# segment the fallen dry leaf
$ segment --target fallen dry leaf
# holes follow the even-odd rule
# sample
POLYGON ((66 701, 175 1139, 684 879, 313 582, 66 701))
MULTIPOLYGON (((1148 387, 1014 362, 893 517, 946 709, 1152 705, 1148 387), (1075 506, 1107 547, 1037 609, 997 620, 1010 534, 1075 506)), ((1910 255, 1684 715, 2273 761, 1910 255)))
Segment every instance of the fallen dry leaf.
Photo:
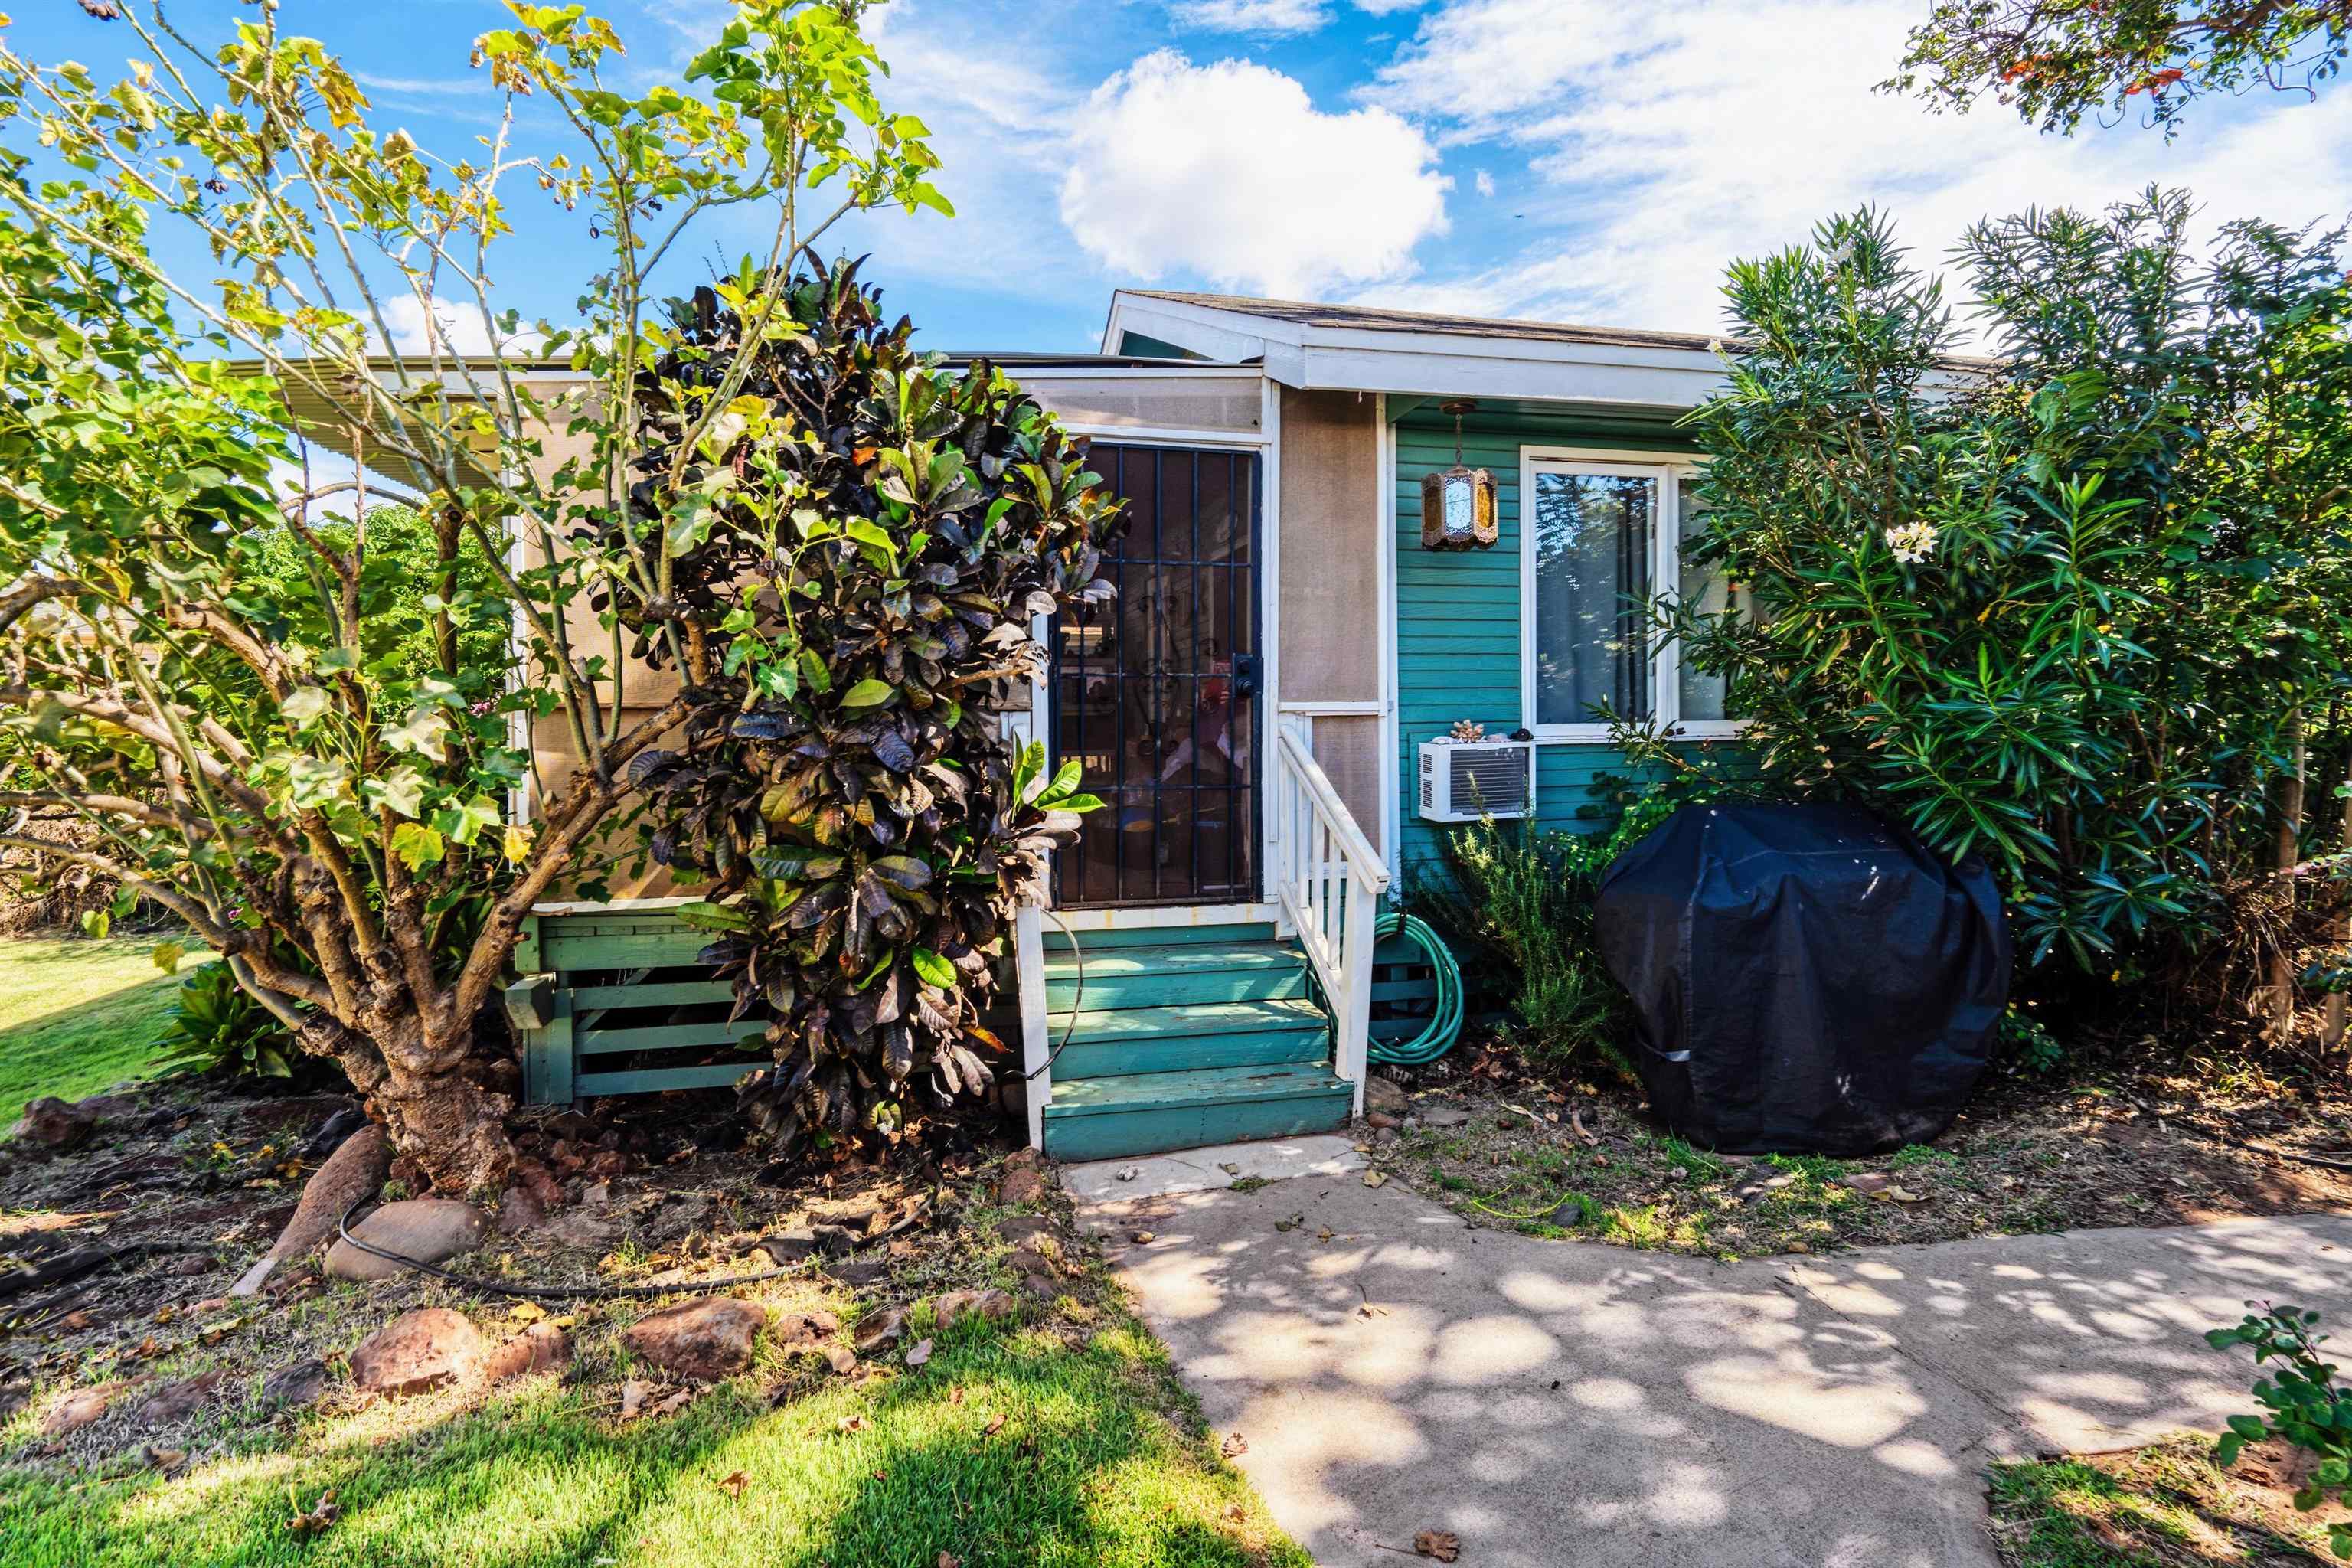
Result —
POLYGON ((1459 1553, 1459 1539, 1452 1533, 1426 1529, 1414 1537, 1415 1554, 1444 1563, 1452 1563, 1457 1560, 1459 1553))
POLYGON ((845 1433, 853 1433, 866 1429, 867 1424, 863 1416, 854 1415, 840 1418, 836 1423, 836 1430, 845 1433))
POLYGON ((1149 1230, 1137 1230, 1131 1234, 1131 1241, 1139 1245, 1148 1245, 1156 1239, 1155 1233, 1149 1230))
POLYGON ((1335 1238, 1336 1233, 1326 1226, 1318 1232, 1318 1240, 1327 1242, 1335 1238))
POLYGON ((1580 1110, 1572 1108, 1570 1113, 1570 1124, 1576 1136, 1589 1146, 1598 1144, 1598 1139, 1583 1124, 1580 1110))
POLYGON ((716 1482, 719 1489, 728 1492, 731 1497, 739 1500, 749 1484, 749 1478, 743 1471, 738 1470, 716 1482))
POLYGON ((905 1364, 910 1367, 919 1367, 929 1361, 932 1352, 933 1341, 926 1337, 908 1348, 905 1355, 905 1364))
POLYGON ((1366 1319, 1370 1319, 1390 1315, 1387 1309, 1367 1302, 1359 1307, 1359 1316, 1366 1319))
POLYGON ((1888 1200, 1903 1204, 1915 1204, 1927 1201, 1927 1194, 1916 1193, 1898 1185, 1891 1185, 1884 1190, 1883 1196, 1888 1200))
POLYGON ((1225 1516, 1230 1522, 1240 1523, 1246 1520, 1247 1512, 1244 1507, 1239 1503, 1228 1504, 1225 1516))
POLYGON ((961 1559, 952 1553, 942 1550, 938 1555, 935 1563, 935 1568, 961 1568, 961 1559))
POLYGON ((315 1505, 308 1510, 299 1510, 299 1504, 296 1504, 298 1510, 287 1522, 287 1529, 299 1535, 320 1532, 330 1527, 339 1516, 340 1510, 333 1489, 329 1489, 320 1494, 315 1505))
POLYGON ((1234 1458, 1247 1452, 1249 1446, 1246 1437, 1238 1431, 1227 1434, 1221 1445, 1221 1453, 1227 1458, 1234 1458))
POLYGON ((187 1454, 185 1449, 167 1449, 150 1445, 143 1449, 143 1457, 151 1467, 168 1475, 179 1469, 186 1461, 187 1454))
POLYGON ((961 1384, 951 1385, 947 1401, 951 1405, 962 1405, 964 1398, 964 1389, 961 1384))
POLYGON ((624 1382, 621 1388, 619 1417, 624 1422, 635 1419, 639 1415, 646 1395, 651 1392, 652 1385, 643 1381, 631 1379, 624 1382))
POLYGON ((983 1436, 992 1436, 1002 1429, 1005 1424, 1007 1417, 1001 1413, 992 1416, 983 1428, 983 1436))
POLYGON ((1303 1213, 1297 1213, 1286 1218, 1275 1222, 1274 1228, 1278 1232, 1287 1232, 1303 1224, 1305 1217, 1303 1213))
POLYGON ((508 1317, 512 1320, 527 1323, 543 1319, 548 1315, 543 1308, 531 1301, 517 1301, 509 1310, 508 1317))
POLYGON ((657 1401, 646 1413, 649 1416, 666 1416, 674 1414, 693 1401, 697 1391, 688 1388, 682 1388, 657 1401))
POLYGON ((1387 1173, 1377 1170, 1373 1170, 1366 1173, 1363 1178, 1363 1184, 1369 1188, 1379 1188, 1388 1180, 1387 1173))

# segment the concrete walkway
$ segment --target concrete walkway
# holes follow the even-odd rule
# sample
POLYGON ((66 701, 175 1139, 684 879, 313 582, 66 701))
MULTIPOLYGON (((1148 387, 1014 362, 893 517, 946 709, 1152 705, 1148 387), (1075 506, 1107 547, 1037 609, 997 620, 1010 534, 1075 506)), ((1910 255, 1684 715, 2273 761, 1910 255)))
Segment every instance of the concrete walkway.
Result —
MULTIPOLYGON (((1680 1568, 1950 1568, 1997 1563, 1985 1530, 1982 1470, 1990 1458, 2114 1448, 2250 1409, 2251 1361, 2210 1351, 2200 1337, 2263 1297, 2326 1309, 2352 1334, 2352 1216, 2319 1216, 1960 1242, 1727 1264, 1475 1229, 1405 1188, 1325 1172, 1276 1180, 1253 1192, 1197 1191, 1080 1201, 1214 1427, 1247 1439, 1241 1465, 1285 1527, 1328 1568, 1393 1568, 1423 1528, 1458 1534, 1464 1568, 1674 1564, 1680 1568)), ((1302 1171, 1336 1158, 1345 1141, 1299 1140, 1302 1171)), ((1073 1192, 1103 1194, 1105 1171, 1075 1168, 1073 1192)))

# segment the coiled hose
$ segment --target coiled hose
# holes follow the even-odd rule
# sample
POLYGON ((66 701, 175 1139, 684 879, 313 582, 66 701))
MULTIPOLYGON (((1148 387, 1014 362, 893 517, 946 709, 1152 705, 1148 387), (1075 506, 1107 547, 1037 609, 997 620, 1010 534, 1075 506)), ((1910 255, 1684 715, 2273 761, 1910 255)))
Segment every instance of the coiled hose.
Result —
POLYGON ((1436 989, 1435 1004, 1428 1023, 1418 1034, 1402 1039, 1370 1041, 1368 1047, 1369 1059, 1379 1063, 1416 1066, 1436 1060, 1453 1047, 1460 1033, 1465 1015, 1464 992, 1459 966, 1441 938, 1424 921, 1407 913, 1391 912, 1381 917, 1376 931, 1377 942, 1401 935, 1417 947, 1433 970, 1436 989))

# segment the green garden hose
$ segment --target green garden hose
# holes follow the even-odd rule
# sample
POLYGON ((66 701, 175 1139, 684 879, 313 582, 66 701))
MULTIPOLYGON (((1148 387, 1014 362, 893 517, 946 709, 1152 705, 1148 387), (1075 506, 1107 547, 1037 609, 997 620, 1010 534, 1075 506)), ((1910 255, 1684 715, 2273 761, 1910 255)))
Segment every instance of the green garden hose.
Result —
POLYGON ((1459 966, 1441 938, 1424 921, 1409 914, 1391 912, 1381 917, 1375 933, 1379 942, 1400 934, 1419 948, 1433 970, 1436 989, 1435 1004, 1427 1025, 1417 1034, 1406 1038, 1370 1041, 1367 1053, 1373 1062, 1417 1067, 1435 1060, 1454 1047, 1465 1016, 1463 988, 1459 966))

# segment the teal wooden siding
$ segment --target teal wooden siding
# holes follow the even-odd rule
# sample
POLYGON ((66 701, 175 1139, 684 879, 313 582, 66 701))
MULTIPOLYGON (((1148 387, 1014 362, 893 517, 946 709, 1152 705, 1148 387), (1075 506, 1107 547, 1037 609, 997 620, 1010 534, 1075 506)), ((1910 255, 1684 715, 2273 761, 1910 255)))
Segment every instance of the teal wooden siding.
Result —
MULTIPOLYGON (((1462 457, 1470 466, 1488 468, 1496 480, 1500 540, 1491 550, 1459 552, 1424 552, 1420 544, 1422 479, 1454 461, 1454 421, 1425 406, 1408 415, 1397 426, 1398 679, 1401 800, 1400 882, 1405 889, 1443 870, 1442 826, 1419 818, 1416 789, 1419 742, 1444 733, 1457 719, 1477 720, 1493 734, 1503 735, 1521 725, 1519 486, 1521 448, 1529 445, 1683 453, 1696 448, 1670 422, 1524 411, 1473 414, 1464 422, 1462 457)), ((1595 801, 1590 787, 1596 773, 1625 772, 1622 755, 1607 745, 1543 744, 1537 752, 1538 822, 1546 828, 1589 829, 1600 825, 1578 815, 1595 801)))

